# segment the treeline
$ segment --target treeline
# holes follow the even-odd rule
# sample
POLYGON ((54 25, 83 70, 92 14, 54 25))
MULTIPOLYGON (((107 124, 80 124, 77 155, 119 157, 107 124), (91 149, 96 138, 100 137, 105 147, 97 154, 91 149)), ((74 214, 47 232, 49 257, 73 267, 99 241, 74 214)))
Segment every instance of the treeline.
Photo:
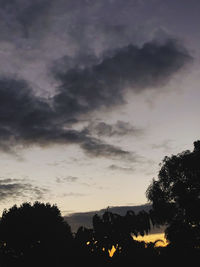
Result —
MULTIPOLYGON (((72 233, 69 225, 64 219, 56 205, 45 204, 36 201, 34 204, 24 203, 19 207, 15 206, 3 212, 0 224, 0 266, 4 267, 25 266, 80 266, 80 264, 90 266, 145 266, 151 263, 157 266, 164 263, 177 259, 181 256, 183 260, 183 253, 184 248, 169 246, 165 248, 161 247, 155 247, 153 243, 140 242, 133 239, 133 236, 144 235, 149 233, 152 224, 155 223, 153 211, 148 212, 142 211, 136 214, 132 211, 128 211, 124 217, 107 211, 101 216, 95 215, 93 218, 93 228, 89 229, 81 226, 75 233, 72 233), (110 251, 115 247, 115 254, 110 258, 110 251)), ((198 248, 187 248, 187 255, 188 259, 198 259, 200 255, 198 248)))
POLYGON ((200 141, 196 141, 192 152, 188 150, 176 155, 169 157, 165 157, 161 165, 157 180, 153 180, 146 192, 147 198, 153 206, 149 212, 141 211, 137 214, 132 211, 128 211, 124 217, 113 213, 108 210, 101 216, 95 215, 93 218, 93 227, 89 229, 81 226, 75 233, 71 233, 71 228, 61 215, 60 211, 56 205, 47 204, 36 202, 32 204, 28 203, 23 203, 20 207, 14 206, 8 210, 4 210, 0 223, 0 266, 4 267, 47 266, 112 266, 145 266, 149 265, 160 266, 175 266, 196 264, 200 258, 200 141), (165 235, 169 244, 165 247, 155 247, 153 243, 138 242, 132 236, 144 235, 149 233, 152 227, 161 225, 166 224, 165 235), (114 256, 110 258, 110 251, 115 248, 114 256))

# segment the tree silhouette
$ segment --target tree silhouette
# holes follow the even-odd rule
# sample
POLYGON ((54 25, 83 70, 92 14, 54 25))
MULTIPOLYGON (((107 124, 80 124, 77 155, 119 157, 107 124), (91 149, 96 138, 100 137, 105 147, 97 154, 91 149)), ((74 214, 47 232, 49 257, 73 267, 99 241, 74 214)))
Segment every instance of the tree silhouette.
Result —
POLYGON ((162 224, 167 223, 168 225, 165 233, 168 240, 173 246, 192 247, 199 247, 200 243, 200 141, 196 141, 194 144, 194 149, 192 152, 188 150, 177 155, 173 155, 170 157, 165 157, 161 165, 158 177, 158 180, 153 180, 146 193, 148 199, 153 203, 153 209, 151 213, 152 217, 154 217, 155 223, 162 224))
POLYGON ((141 211, 137 214, 134 213, 134 211, 128 211, 125 216, 123 216, 107 211, 101 217, 96 214, 93 218, 93 224, 94 236, 93 241, 94 239, 95 249, 100 251, 104 250, 106 254, 114 246, 116 250, 115 254, 128 254, 132 250, 136 248, 139 243, 133 239, 133 236, 148 234, 150 230, 150 217, 147 212, 141 211))
POLYGON ((8 254, 12 257, 29 261, 29 266, 37 261, 37 267, 40 261, 42 265, 42 260, 53 264, 54 261, 58 262, 62 259, 62 255, 66 254, 72 244, 73 239, 70 227, 64 220, 60 213, 60 212, 56 205, 44 204, 36 201, 32 206, 30 203, 23 203, 20 207, 14 206, 8 210, 4 210, 2 216, 0 223, 0 242, 3 243, 7 254, 8 254))

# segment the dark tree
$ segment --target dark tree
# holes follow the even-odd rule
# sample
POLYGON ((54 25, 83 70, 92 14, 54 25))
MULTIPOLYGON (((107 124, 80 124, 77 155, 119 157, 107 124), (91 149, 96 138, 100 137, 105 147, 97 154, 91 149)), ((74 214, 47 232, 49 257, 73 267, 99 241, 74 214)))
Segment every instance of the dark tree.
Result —
POLYGON ((158 180, 153 180, 147 191, 147 197, 153 204, 152 216, 157 224, 162 224, 166 223, 168 226, 165 233, 168 240, 170 241, 171 245, 189 247, 199 247, 200 243, 200 141, 196 141, 194 144, 194 151, 185 151, 177 155, 173 155, 170 157, 165 157, 161 165, 158 177, 158 180))
POLYGON ((23 203, 20 207, 14 206, 8 210, 4 210, 2 216, 0 223, 0 241, 4 246, 7 254, 16 258, 23 258, 24 261, 27 258, 30 264, 35 261, 41 261, 42 257, 46 262, 58 261, 57 260, 62 258, 62 255, 71 254, 67 252, 69 250, 73 240, 70 226, 66 223, 61 215, 59 210, 56 205, 45 204, 36 202, 32 205, 29 203, 23 203))
POLYGON ((133 239, 133 235, 137 236, 138 235, 144 235, 149 233, 150 229, 150 217, 146 211, 140 211, 137 215, 132 211, 128 211, 125 216, 123 216, 107 211, 101 217, 96 214, 93 218, 93 225, 95 245, 96 249, 100 251, 105 250, 105 254, 106 253, 113 248, 111 247, 114 246, 116 250, 115 254, 127 255, 130 251, 136 248, 138 242, 133 239))

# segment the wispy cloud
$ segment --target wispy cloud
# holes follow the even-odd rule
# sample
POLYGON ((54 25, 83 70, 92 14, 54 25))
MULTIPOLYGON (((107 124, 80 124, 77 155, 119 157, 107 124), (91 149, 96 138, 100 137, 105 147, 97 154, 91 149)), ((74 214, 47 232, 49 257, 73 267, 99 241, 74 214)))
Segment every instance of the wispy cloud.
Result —
POLYGON ((172 146, 173 140, 171 140, 167 139, 160 143, 152 144, 152 149, 161 149, 167 152, 171 150, 172 146))
POLYGON ((132 167, 126 167, 120 166, 113 164, 109 166, 108 169, 115 171, 130 172, 131 172, 131 173, 135 171, 136 170, 132 167))
POLYGON ((80 179, 77 177, 72 176, 69 176, 65 177, 58 177, 56 178, 56 182, 60 184, 61 183, 65 183, 66 182, 70 183, 74 183, 78 181, 80 179))
POLYGON ((65 193, 61 196, 66 197, 84 197, 89 195, 87 194, 86 194, 75 192, 67 192, 69 193, 65 193))
POLYGON ((5 201, 16 200, 20 199, 20 200, 24 198, 24 199, 28 198, 29 199, 35 199, 39 200, 43 198, 44 196, 48 191, 46 188, 44 188, 37 186, 33 185, 30 183, 29 183, 23 179, 19 179, 5 178, 6 179, 1 178, 0 181, 0 201, 5 202, 5 201))
POLYGON ((143 134, 144 132, 144 130, 133 126, 128 122, 118 120, 115 124, 110 124, 103 122, 97 122, 99 123, 92 122, 87 125, 83 130, 86 133, 92 135, 96 135, 99 137, 105 137, 124 136, 128 135, 135 136, 139 136, 143 134))

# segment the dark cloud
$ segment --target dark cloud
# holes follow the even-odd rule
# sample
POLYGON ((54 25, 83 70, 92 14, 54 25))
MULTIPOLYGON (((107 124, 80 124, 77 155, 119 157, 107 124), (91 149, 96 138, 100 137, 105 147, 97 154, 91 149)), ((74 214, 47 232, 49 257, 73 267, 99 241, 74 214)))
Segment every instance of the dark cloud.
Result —
POLYGON ((135 127, 133 127, 130 123, 122 121, 118 121, 114 124, 109 124, 104 122, 94 123, 93 122, 91 123, 86 127, 85 127, 83 131, 88 134, 97 135, 98 137, 107 136, 105 137, 121 136, 130 135, 137 136, 143 134, 144 131, 135 127))
MULTIPOLYGON (((125 6, 121 0, 112 2, 105 0, 87 1, 89 0, 77 0, 75 4, 74 1, 58 0, 0 0, 0 14, 2 18, 0 22, 0 30, 2 29, 0 38, 14 41, 15 46, 26 47, 26 40, 20 41, 20 39, 32 39, 31 47, 37 46, 40 39, 49 39, 58 42, 62 46, 63 39, 73 50, 80 51, 82 47, 85 51, 96 50, 101 52, 115 45, 115 47, 125 45, 129 41, 133 39, 132 29, 128 31, 124 25, 128 23, 127 16, 120 16, 118 15, 121 10, 127 11, 128 10, 135 11, 136 1, 129 0, 125 6), (113 15, 110 16, 111 11, 113 15)), ((131 13, 129 16, 134 17, 131 13)))
POLYGON ((135 36, 142 31, 133 29, 133 23, 126 21, 127 17, 126 12, 128 10, 129 17, 134 18, 133 12, 138 13, 135 9, 135 1, 130 0, 125 6, 122 0, 112 2, 105 0, 98 0, 94 1, 82 0, 77 0, 75 4, 73 0, 0 0, 0 38, 2 41, 0 45, 1 59, 0 65, 1 71, 16 73, 20 73, 25 79, 29 79, 41 89, 44 86, 48 85, 47 68, 54 60, 56 61, 64 56, 67 61, 67 69, 77 65, 80 66, 90 65, 90 60, 101 54, 105 51, 118 47, 122 47, 135 40, 135 36), (128 28, 127 24, 130 24, 128 28))
POLYGON ((0 182, 0 198, 2 202, 11 200, 15 200, 24 198, 33 199, 41 199, 47 191, 47 189, 41 188, 37 186, 33 186, 33 185, 21 179, 14 179, 8 178, 2 179, 1 177, 0 182))
POLYGON ((100 140, 96 139, 92 138, 94 139, 89 138, 86 142, 82 143, 81 146, 84 150, 89 156, 101 157, 101 156, 109 158, 120 158, 129 159, 131 158, 131 154, 129 151, 123 150, 120 148, 116 146, 108 144, 105 143, 100 140))
MULTIPOLYGON (((62 72, 58 71, 55 75, 61 83, 56 94, 48 99, 45 99, 35 95, 29 86, 26 81, 5 77, 0 77, 0 149, 9 152, 17 145, 29 146, 30 145, 40 145, 45 146, 55 144, 77 144, 90 156, 96 156, 124 158, 134 158, 133 154, 118 147, 104 142, 85 130, 77 130, 73 129, 73 125, 81 120, 83 116, 87 117, 94 111, 98 110, 102 107, 111 108, 124 103, 126 90, 128 88, 134 92, 142 92, 146 89, 152 86, 156 87, 163 84, 189 61, 190 57, 184 49, 179 47, 174 41, 168 41, 166 44, 148 43, 140 48, 132 45, 113 52, 111 56, 107 57, 98 64, 83 69, 75 68, 62 72)), ((110 125, 103 123, 98 124, 94 129, 98 136, 103 135, 109 136, 137 132, 134 128, 127 123, 119 121, 114 125, 110 125)))
POLYGON ((168 40, 166 43, 162 44, 151 42, 145 44, 141 47, 139 47, 132 45, 119 49, 103 59, 100 63, 88 68, 80 69, 81 68, 76 68, 66 71, 56 71, 54 68, 54 74, 61 84, 59 88, 59 92, 54 96, 55 106, 58 111, 74 117, 96 110, 102 107, 109 108, 121 104, 125 102, 125 94, 128 88, 133 92, 138 93, 152 87, 160 87, 165 84, 168 80, 188 62, 191 58, 185 49, 181 47, 174 40, 168 40))
MULTIPOLYGON (((3 16, 6 25, 4 26, 6 27, 12 31, 17 30, 21 33, 22 33, 22 37, 28 38, 29 37, 29 33, 31 29, 37 22, 39 19, 41 24, 46 20, 45 16, 50 8, 52 3, 52 0, 33 0, 35 1, 29 0, 0 0, 0 11, 3 16)), ((6 37, 5 35, 4 38, 6 37)))
MULTIPOLYGON (((125 6, 123 0, 117 0, 113 1, 101 0, 92 1, 84 0, 69 1, 63 0, 0 0, 0 36, 1 42, 0 47, 1 61, 0 63, 1 73, 16 73, 21 77, 30 81, 35 90, 39 91, 40 94, 50 94, 56 90, 51 84, 55 82, 52 77, 48 76, 48 68, 55 60, 57 72, 61 72, 79 68, 92 68, 104 61, 105 55, 112 57, 114 50, 119 49, 124 50, 123 47, 128 47, 129 44, 135 44, 140 45, 154 38, 153 32, 158 28, 160 17, 157 16, 163 4, 158 1, 158 6, 154 0, 146 2, 145 6, 141 1, 127 0, 125 6)), ((96 73, 100 76, 98 69, 92 72, 96 73)), ((139 65, 135 59, 136 65, 139 65)), ((116 87, 116 83, 112 86, 116 87)))
POLYGON ((8 150, 17 144, 21 143, 25 145, 37 143, 41 143, 45 140, 56 138, 56 134, 52 127, 55 126, 55 114, 48 103, 42 99, 34 95, 29 87, 25 81, 18 80, 9 78, 1 78, 0 81, 0 147, 4 150, 8 150))
POLYGON ((0 81, 0 148, 5 151, 10 152, 11 148, 19 144, 26 145, 31 145, 35 144, 42 145, 47 145, 63 143, 77 144, 90 155, 103 156, 111 156, 124 155, 129 153, 113 146, 106 144, 99 140, 83 133, 83 132, 65 128, 65 126, 68 122, 68 117, 66 120, 67 115, 57 111, 54 107, 53 98, 49 101, 35 96, 26 83, 26 82, 13 79, 3 78, 0 81))

